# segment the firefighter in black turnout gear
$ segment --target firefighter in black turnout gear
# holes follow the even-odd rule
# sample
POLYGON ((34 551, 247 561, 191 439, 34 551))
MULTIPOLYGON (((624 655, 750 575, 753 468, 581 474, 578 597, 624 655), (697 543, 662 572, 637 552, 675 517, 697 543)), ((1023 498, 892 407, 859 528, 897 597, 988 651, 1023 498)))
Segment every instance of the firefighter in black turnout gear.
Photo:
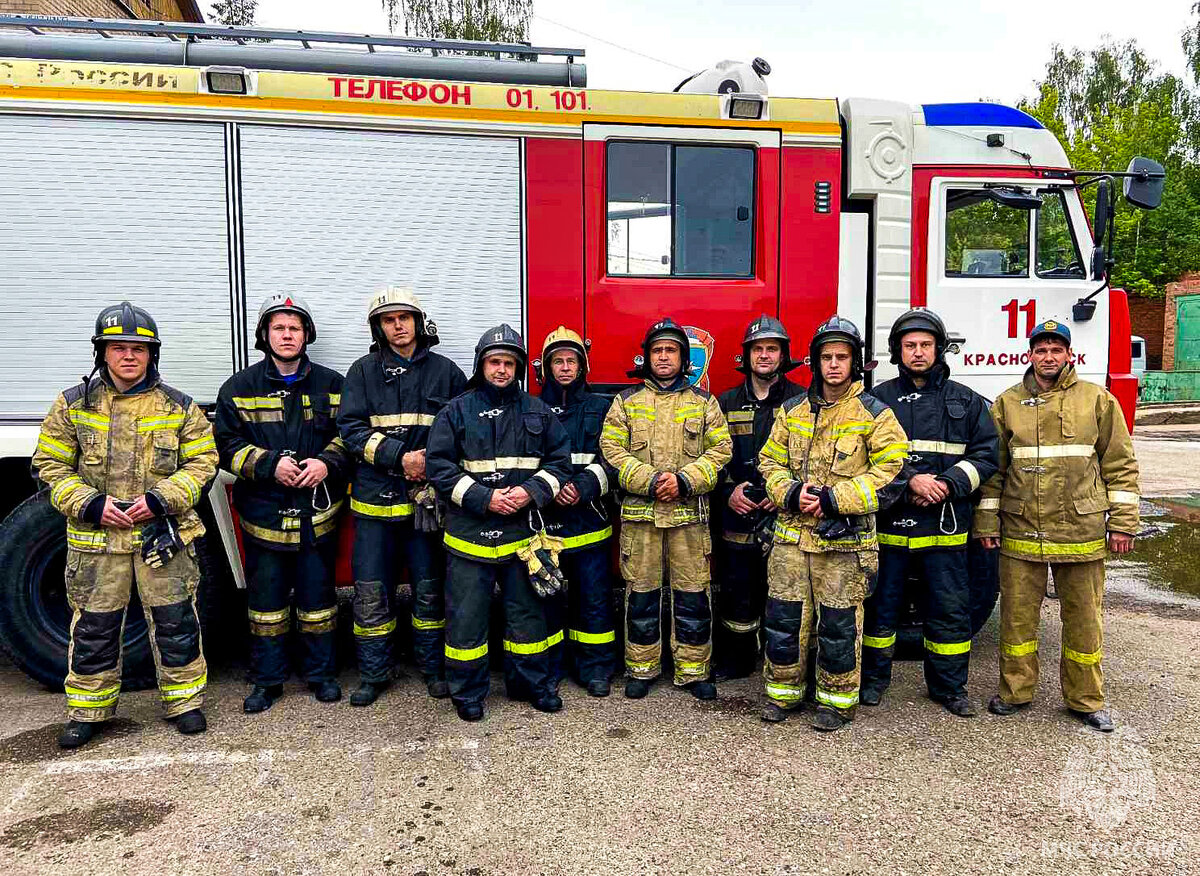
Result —
POLYGON ((540 362, 534 367, 543 385, 541 397, 561 421, 570 439, 573 474, 544 513, 548 531, 565 542, 560 564, 569 585, 567 591, 567 636, 572 677, 593 697, 608 696, 615 667, 615 630, 612 611, 611 549, 612 523, 611 489, 616 477, 599 452, 599 439, 609 404, 608 399, 590 392, 587 384, 588 358, 584 342, 577 333, 559 325, 544 341, 540 362))
POLYGON ((309 360, 306 349, 317 337, 311 310, 300 297, 281 292, 266 299, 260 309, 254 339, 264 359, 229 378, 218 393, 215 432, 222 467, 238 478, 232 493, 243 533, 251 642, 251 694, 243 701, 246 713, 263 712, 281 695, 289 670, 285 639, 292 623, 289 593, 293 591, 302 652, 300 673, 319 701, 332 702, 342 697, 336 679, 334 634, 337 612, 334 572, 337 526, 352 462, 337 432, 336 421, 342 385, 341 374, 309 360))
POLYGON ((466 377, 456 364, 429 349, 438 343, 437 330, 410 289, 392 286, 376 294, 368 303, 368 318, 373 340, 370 352, 352 364, 347 374, 339 420, 340 435, 358 460, 350 497, 355 526, 352 566, 355 584, 353 628, 361 683, 350 699, 353 706, 369 706, 391 682, 394 662, 393 642, 397 619, 397 587, 406 568, 411 591, 414 656, 431 697, 448 696, 442 654, 445 625, 443 555, 439 542, 440 510, 426 476, 426 444, 436 413, 465 388, 466 377))
POLYGON ((786 379, 786 373, 803 363, 790 359, 790 338, 782 322, 763 314, 748 325, 743 338, 741 362, 737 370, 745 375, 744 383, 719 395, 718 401, 728 423, 734 452, 717 488, 717 521, 719 537, 716 558, 718 624, 716 628, 714 654, 719 678, 741 678, 752 674, 759 652, 759 632, 766 599, 766 554, 762 547, 770 545, 776 509, 767 495, 763 478, 758 469, 758 455, 769 436, 777 409, 791 398, 803 394, 807 389, 786 379))
POLYGON ((522 390, 520 381, 528 365, 522 337, 507 324, 487 330, 475 348, 475 369, 466 392, 450 403, 437 417, 428 439, 428 476, 448 505, 444 542, 449 552, 446 593, 447 623, 445 651, 447 680, 460 719, 481 720, 489 685, 489 611, 493 589, 499 582, 505 612, 504 669, 508 697, 530 701, 539 711, 555 712, 563 708, 549 650, 563 640, 563 631, 548 620, 547 602, 536 594, 525 562, 517 554, 544 540, 542 513, 572 476, 570 439, 550 407, 522 390))
POLYGON ((924 673, 930 697, 963 718, 975 714, 966 692, 971 633, 968 543, 975 491, 998 469, 998 438, 986 401, 974 391, 950 379, 945 358, 947 333, 941 318, 920 307, 897 318, 888 337, 892 363, 899 365, 900 376, 876 386, 871 393, 892 409, 909 439, 908 459, 901 477, 908 484, 902 499, 879 514, 880 569, 877 589, 865 606, 861 703, 876 706, 890 683, 897 625, 907 578, 915 575, 921 585, 924 626, 924 673))

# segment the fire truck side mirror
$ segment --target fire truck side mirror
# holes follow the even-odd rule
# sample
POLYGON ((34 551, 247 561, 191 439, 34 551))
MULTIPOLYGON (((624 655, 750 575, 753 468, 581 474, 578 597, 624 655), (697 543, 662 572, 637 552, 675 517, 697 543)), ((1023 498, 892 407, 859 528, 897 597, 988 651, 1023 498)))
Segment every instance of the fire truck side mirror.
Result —
POLYGON ((1103 279, 1107 272, 1107 257, 1105 245, 1105 241, 1111 218, 1111 182, 1107 179, 1102 179, 1097 186, 1096 203, 1094 215, 1094 232, 1093 236, 1094 248, 1092 258, 1092 273, 1094 278, 1098 280, 1103 279))
POLYGON ((1127 169, 1128 176, 1124 179, 1124 197, 1131 204, 1142 209, 1155 210, 1161 203, 1165 179, 1165 172, 1162 165, 1150 159, 1139 156, 1132 159, 1127 169))

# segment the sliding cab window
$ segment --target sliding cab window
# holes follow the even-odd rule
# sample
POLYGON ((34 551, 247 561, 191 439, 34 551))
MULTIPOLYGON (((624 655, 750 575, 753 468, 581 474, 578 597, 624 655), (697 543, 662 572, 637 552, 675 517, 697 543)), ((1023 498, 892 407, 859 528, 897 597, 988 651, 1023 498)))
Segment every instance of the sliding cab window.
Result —
POLYGON ((999 202, 989 189, 948 189, 946 197, 945 251, 945 276, 950 277, 1010 278, 1029 277, 1029 250, 1031 211, 999 202))
POLYGON ((1085 275, 1080 254, 1072 232, 1063 192, 1058 188, 1039 191, 1041 206, 1036 212, 1036 270, 1038 277, 1049 279, 1084 279, 1085 275))
POLYGON ((754 272, 754 200, 755 154, 754 148, 639 142, 609 142, 607 146, 607 263, 609 276, 662 277, 752 277, 754 272))

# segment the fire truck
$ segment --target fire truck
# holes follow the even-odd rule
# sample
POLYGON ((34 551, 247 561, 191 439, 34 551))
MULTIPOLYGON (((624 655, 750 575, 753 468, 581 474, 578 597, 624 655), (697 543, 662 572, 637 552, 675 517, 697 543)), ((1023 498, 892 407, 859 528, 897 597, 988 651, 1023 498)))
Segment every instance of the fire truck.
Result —
MULTIPOLYGON (((70 614, 63 594, 64 526, 28 473, 40 421, 57 394, 90 369, 93 318, 103 305, 128 299, 155 314, 163 338, 162 371, 167 382, 210 404, 227 376, 249 364, 257 303, 278 290, 299 294, 312 305, 320 329, 312 357, 342 371, 368 348, 365 302, 382 285, 413 286, 439 327, 441 350, 470 372, 473 344, 485 328, 505 321, 520 329, 532 347, 561 322, 589 339, 592 382, 610 390, 623 385, 647 325, 664 314, 689 327, 696 381, 716 392, 735 384, 742 329, 758 313, 780 317, 802 351, 815 326, 837 311, 863 328, 877 380, 891 375, 886 340, 893 318, 916 304, 939 311, 955 335, 949 361, 956 376, 990 398, 1017 381, 1027 366, 1027 333, 1050 316, 1070 324, 1079 374, 1113 390, 1131 423, 1138 382, 1130 372, 1129 311, 1124 293, 1107 287, 1107 233, 1119 178, 1131 203, 1152 208, 1162 191, 1162 168, 1140 159, 1123 174, 1078 174, 1051 131, 1018 109, 987 103, 908 104, 876 99, 784 98, 767 94, 768 64, 723 62, 664 93, 588 89, 582 50, 162 23, 0 16, 0 289, 6 341, 0 352, 0 641, 18 665, 48 686, 62 685, 70 614), (1092 229, 1079 191, 1093 183, 1100 203, 1092 229)), ((236 522, 223 480, 207 496, 207 568, 244 588, 236 522)), ((147 630, 134 610, 126 628, 126 677, 148 672, 147 630)))

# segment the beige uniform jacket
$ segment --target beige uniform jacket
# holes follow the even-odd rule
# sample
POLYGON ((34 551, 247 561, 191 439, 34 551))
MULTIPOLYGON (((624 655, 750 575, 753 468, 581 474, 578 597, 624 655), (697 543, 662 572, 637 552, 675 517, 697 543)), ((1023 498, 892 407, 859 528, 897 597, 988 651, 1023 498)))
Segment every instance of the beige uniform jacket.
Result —
POLYGON ((990 409, 999 434, 999 470, 982 488, 982 499, 975 514, 974 535, 1001 538, 1001 552, 1013 558, 1053 562, 1085 562, 1105 557, 1107 530, 1136 535, 1139 523, 1138 468, 1130 436, 1119 403, 1105 388, 1079 379, 1072 364, 1067 366, 1052 389, 1041 392, 1030 369, 1021 383, 1003 392, 990 409))
POLYGON ((84 552, 122 554, 140 550, 142 525, 127 529, 101 527, 79 519, 90 502, 101 493, 121 501, 133 501, 152 491, 170 515, 177 515, 182 541, 189 543, 205 531, 194 507, 201 499, 203 488, 217 474, 218 454, 211 426, 203 411, 188 396, 161 383, 136 394, 121 394, 100 378, 94 378, 85 397, 82 385, 59 394, 42 425, 32 464, 39 478, 51 487, 50 501, 67 519, 68 546, 84 552))
POLYGON ((708 518, 708 494, 717 484, 719 473, 732 457, 732 438, 717 399, 705 390, 690 386, 667 390, 647 379, 643 386, 630 388, 618 394, 607 413, 599 444, 604 458, 616 470, 621 491, 621 520, 650 523, 663 528, 705 522, 708 518), (680 475, 682 497, 676 502, 663 502, 653 498, 653 486, 659 474, 669 472, 680 475))
POLYGON ((850 537, 828 540, 814 532, 821 519, 801 512, 782 510, 777 517, 774 540, 778 544, 796 544, 809 552, 877 550, 875 515, 879 508, 878 493, 890 484, 901 471, 908 451, 907 437, 891 409, 873 396, 864 395, 861 381, 855 381, 845 396, 830 405, 809 393, 792 399, 777 411, 771 434, 759 454, 759 465, 770 499, 783 510, 792 491, 801 489, 804 482, 830 487, 838 515, 857 516, 860 530, 850 537))

